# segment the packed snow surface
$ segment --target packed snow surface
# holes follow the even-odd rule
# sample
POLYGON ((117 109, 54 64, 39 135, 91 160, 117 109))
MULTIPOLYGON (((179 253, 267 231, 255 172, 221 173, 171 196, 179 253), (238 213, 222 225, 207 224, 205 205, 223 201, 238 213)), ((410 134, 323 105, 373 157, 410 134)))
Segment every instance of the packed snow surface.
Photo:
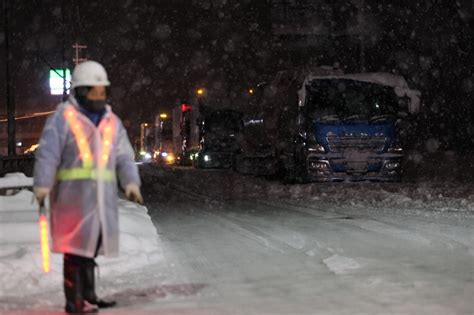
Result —
MULTIPOLYGON (((31 191, 25 189, 17 191, 12 195, 0 195, 0 311, 20 305, 35 306, 39 307, 56 303, 62 299, 62 254, 51 254, 51 273, 45 274, 42 270, 38 217, 38 206, 31 191), (48 299, 40 297, 46 292, 50 292, 52 296, 48 299)), ((100 282, 106 282, 110 285, 122 280, 128 274, 139 271, 144 267, 162 261, 162 254, 156 230, 151 221, 146 208, 121 199, 119 203, 120 223, 120 255, 116 258, 101 258, 97 260, 100 266, 100 282)), ((0 187, 20 187, 31 186, 32 180, 21 174, 11 174, 4 178, 0 178, 0 187)))

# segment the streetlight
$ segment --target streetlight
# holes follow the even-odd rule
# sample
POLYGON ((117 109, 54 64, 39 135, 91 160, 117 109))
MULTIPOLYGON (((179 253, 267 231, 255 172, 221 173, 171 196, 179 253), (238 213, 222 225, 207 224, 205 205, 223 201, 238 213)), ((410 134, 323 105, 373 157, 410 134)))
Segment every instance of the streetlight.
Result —
POLYGON ((161 113, 160 116, 161 119, 165 119, 169 117, 168 116, 166 113, 161 113))
POLYGON ((196 90, 196 94, 199 96, 203 96, 205 93, 205 89, 201 88, 200 88, 196 90))

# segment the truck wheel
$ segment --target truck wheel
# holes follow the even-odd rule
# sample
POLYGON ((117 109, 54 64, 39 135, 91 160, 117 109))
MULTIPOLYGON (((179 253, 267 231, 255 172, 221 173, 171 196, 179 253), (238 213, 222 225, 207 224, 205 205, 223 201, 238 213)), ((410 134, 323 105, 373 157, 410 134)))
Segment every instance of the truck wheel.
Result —
POLYGON ((292 185, 296 183, 296 176, 293 175, 295 174, 288 172, 287 172, 283 175, 282 179, 282 183, 286 185, 292 185))
POLYGON ((280 170, 279 172, 280 178, 283 184, 287 184, 291 185, 296 183, 296 176, 294 166, 294 160, 292 156, 287 156, 287 157, 280 160, 280 170))
POLYGON ((309 173, 306 165, 298 169, 296 173, 297 173, 296 177, 296 181, 301 184, 305 184, 311 182, 309 173))
POLYGON ((311 181, 310 175, 308 171, 306 169, 302 175, 302 183, 305 184, 310 183, 311 181))

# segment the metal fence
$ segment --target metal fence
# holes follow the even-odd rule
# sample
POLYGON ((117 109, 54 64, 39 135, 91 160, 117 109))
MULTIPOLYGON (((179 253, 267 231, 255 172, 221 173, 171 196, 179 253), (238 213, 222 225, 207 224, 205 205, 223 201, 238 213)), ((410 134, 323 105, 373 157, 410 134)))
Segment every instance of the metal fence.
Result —
POLYGON ((22 156, 9 157, 7 156, 0 156, 0 177, 1 177, 8 173, 20 172, 24 174, 29 177, 33 175, 34 157, 33 155, 24 155, 22 156))

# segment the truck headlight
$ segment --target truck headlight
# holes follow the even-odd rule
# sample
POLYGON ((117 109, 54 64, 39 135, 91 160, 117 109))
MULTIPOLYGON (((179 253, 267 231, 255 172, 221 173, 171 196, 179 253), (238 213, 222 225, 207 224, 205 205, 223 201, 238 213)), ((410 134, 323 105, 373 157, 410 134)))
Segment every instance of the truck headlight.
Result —
POLYGON ((170 164, 173 164, 175 162, 175 158, 173 154, 169 153, 166 157, 166 162, 170 164))
POLYGON ((313 145, 309 145, 307 149, 309 150, 307 151, 313 152, 324 153, 326 152, 324 146, 320 144, 315 144, 313 145))
POLYGON ((392 146, 388 148, 387 152, 390 153, 402 154, 403 152, 403 148, 398 144, 393 144, 392 146))
POLYGON ((388 162, 385 164, 385 168, 389 170, 392 170, 399 169, 401 165, 399 162, 388 162))

